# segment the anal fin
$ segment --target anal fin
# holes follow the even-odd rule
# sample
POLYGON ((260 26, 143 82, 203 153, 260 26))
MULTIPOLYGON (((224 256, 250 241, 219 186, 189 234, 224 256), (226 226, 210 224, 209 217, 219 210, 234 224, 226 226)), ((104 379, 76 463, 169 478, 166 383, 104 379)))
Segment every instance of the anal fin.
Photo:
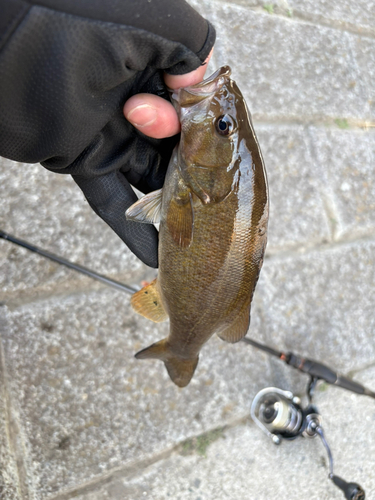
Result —
POLYGON ((168 315, 165 310, 162 303, 159 293, 156 287, 156 278, 148 285, 143 288, 139 291, 134 294, 131 298, 131 304, 133 308, 136 312, 149 319, 155 322, 162 322, 168 320, 168 315))
POLYGON ((248 330, 250 323, 250 306, 243 308, 238 316, 235 321, 217 334, 221 339, 228 342, 233 343, 240 341, 246 334, 248 330))

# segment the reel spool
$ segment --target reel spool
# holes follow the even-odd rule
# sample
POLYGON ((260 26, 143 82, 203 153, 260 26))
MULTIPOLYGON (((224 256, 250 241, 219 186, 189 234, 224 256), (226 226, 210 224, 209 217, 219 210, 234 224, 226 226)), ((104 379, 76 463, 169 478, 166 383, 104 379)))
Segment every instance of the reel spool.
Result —
POLYGON ((289 391, 284 391, 278 388, 272 387, 261 390, 255 397, 251 406, 251 416, 254 421, 268 437, 272 439, 273 443, 277 445, 281 444, 282 439, 291 440, 295 439, 299 436, 310 438, 320 437, 329 457, 330 469, 329 477, 336 486, 342 490, 347 500, 365 500, 365 493, 361 486, 356 483, 348 483, 333 473, 333 457, 329 446, 325 438, 322 426, 322 418, 317 409, 311 402, 306 408, 302 408, 300 398, 296 397, 289 391))

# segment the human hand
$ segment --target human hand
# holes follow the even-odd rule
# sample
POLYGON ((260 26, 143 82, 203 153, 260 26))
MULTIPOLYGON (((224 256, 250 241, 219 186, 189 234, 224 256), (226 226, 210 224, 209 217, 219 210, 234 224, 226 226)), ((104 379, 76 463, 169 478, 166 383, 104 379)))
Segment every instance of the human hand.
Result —
MULTIPOLYGON (((158 139, 167 138, 175 135, 180 132, 180 124, 176 110, 170 102, 153 94, 142 93, 134 96, 127 100, 124 106, 124 114, 127 120, 142 133, 150 137, 158 139)), ((212 57, 213 49, 212 49, 204 64, 192 72, 181 75, 170 75, 166 73, 164 76, 165 83, 169 89, 174 90, 196 84, 203 80, 208 63, 212 57)))
POLYGON ((125 220, 124 213, 137 199, 131 185, 145 193, 161 188, 170 157, 177 140, 173 135, 179 128, 176 112, 168 101, 168 94, 163 78, 166 71, 166 85, 175 85, 178 79, 201 67, 213 46, 215 35, 214 28, 183 0, 108 0, 69 2, 62 0, 45 0, 42 6, 29 2, 21 3, 19 9, 13 7, 13 2, 0 0, 0 10, 6 22, 0 24, 0 39, 6 41, 6 50, 0 51, 0 155, 16 161, 41 164, 53 172, 71 174, 95 212, 108 224, 140 259, 151 267, 157 267, 158 235, 153 226, 125 220), (143 128, 135 127, 123 116, 123 104, 144 94, 155 94, 157 121, 143 128), (153 133, 158 127, 159 135, 153 133))

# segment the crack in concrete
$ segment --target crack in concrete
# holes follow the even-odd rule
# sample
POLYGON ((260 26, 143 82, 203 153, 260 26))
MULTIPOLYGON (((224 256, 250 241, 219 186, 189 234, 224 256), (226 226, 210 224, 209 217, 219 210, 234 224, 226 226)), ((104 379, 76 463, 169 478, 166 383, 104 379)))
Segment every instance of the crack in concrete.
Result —
MULTIPOLYGON (((347 235, 341 239, 338 238, 331 242, 322 241, 320 242, 307 242, 304 244, 298 244, 276 249, 268 248, 265 255, 265 261, 284 261, 309 255, 316 252, 326 252, 335 250, 346 247, 348 248, 369 243, 375 244, 375 227, 372 232, 366 231, 366 235, 353 235, 351 239, 347 235)), ((20 291, 16 291, 10 296, 4 297, 2 303, 11 311, 19 308, 28 304, 32 304, 53 298, 61 297, 63 299, 76 295, 107 290, 107 286, 96 282, 90 285, 88 280, 87 285, 79 287, 75 286, 74 280, 67 288, 57 284, 52 290, 44 290, 43 286, 20 291), (23 292, 20 298, 20 292, 23 292)), ((119 290, 117 291, 113 289, 113 293, 123 293, 119 290)))
POLYGON ((153 456, 133 463, 128 465, 118 467, 102 475, 56 495, 48 496, 45 500, 69 500, 75 497, 97 490, 101 487, 110 484, 118 479, 130 479, 138 475, 149 467, 170 457, 174 454, 180 453, 184 453, 184 445, 194 439, 199 440, 199 438, 203 438, 211 433, 218 432, 224 432, 237 426, 248 424, 252 424, 249 414, 232 421, 225 425, 221 425, 197 435, 192 436, 161 452, 153 456))
MULTIPOLYGON (((10 397, 4 350, 2 344, 2 340, 0 335, 0 385, 6 414, 5 415, 5 420, 7 440, 10 453, 13 460, 14 464, 7 463, 9 467, 15 470, 17 484, 13 485, 20 499, 27 500, 31 499, 27 485, 27 474, 25 461, 19 446, 20 430, 19 423, 13 410, 10 397)), ((2 326, 7 321, 3 317, 1 320, 2 326)))
POLYGON ((349 371, 346 376, 350 378, 354 378, 354 376, 359 374, 362 372, 367 370, 368 369, 375 367, 375 362, 371 362, 359 368, 355 369, 349 371))
POLYGON ((375 230, 369 235, 352 239, 346 238, 341 240, 337 240, 331 243, 323 242, 316 244, 302 246, 286 249, 279 250, 275 252, 266 250, 265 260, 284 261, 297 258, 317 252, 326 252, 344 248, 351 248, 357 245, 362 245, 368 243, 375 244, 375 230))
POLYGON ((315 174, 316 186, 320 195, 328 226, 330 231, 331 241, 337 241, 339 235, 342 230, 342 225, 340 222, 340 216, 335 201, 335 196, 331 189, 327 178, 325 169, 321 167, 315 141, 310 127, 307 127, 306 131, 306 135, 308 143, 308 147, 313 163, 315 163, 320 170, 320 175, 315 174), (320 181, 321 176, 324 178, 325 182, 320 181))
POLYGON ((310 114, 308 117, 298 116, 290 116, 284 115, 270 116, 259 113, 253 113, 252 116, 254 124, 256 129, 263 126, 269 127, 273 125, 278 127, 282 126, 287 127, 313 127, 338 131, 345 133, 351 132, 358 133, 358 132, 375 133, 375 122, 367 120, 362 120, 351 118, 340 117, 339 119, 345 123, 345 127, 337 125, 338 117, 325 116, 319 115, 314 116, 310 114))
POLYGON ((220 3, 224 3, 230 6, 236 5, 243 8, 251 11, 257 13, 283 19, 285 21, 313 25, 349 33, 359 36, 368 38, 375 39, 375 29, 370 26, 364 25, 359 25, 343 20, 339 20, 323 17, 325 16, 319 14, 305 13, 294 8, 289 8, 281 6, 276 3, 268 2, 260 2, 256 5, 248 6, 241 0, 234 0, 230 2, 227 0, 220 0, 220 3), (264 6, 271 6, 277 9, 275 11, 269 12, 264 6))
MULTIPOLYGON (((5 304, 11 311, 26 304, 41 302, 52 297, 60 297, 64 298, 73 295, 84 293, 97 292, 111 288, 115 292, 125 293, 103 284, 89 277, 82 277, 82 280, 74 279, 80 275, 73 271, 72 277, 65 282, 57 283, 52 285, 43 283, 29 289, 15 290, 11 292, 0 293, 0 303, 5 304)), ((151 281, 154 277, 151 280, 149 271, 140 273, 136 279, 133 274, 129 283, 124 274, 113 278, 136 287, 140 288, 139 284, 142 280, 151 281)), ((114 276, 108 275, 111 279, 114 276)))
POLYGON ((287 17, 287 19, 295 19, 299 22, 315 25, 350 33, 358 36, 375 39, 375 30, 369 26, 362 26, 351 23, 347 21, 325 18, 321 15, 307 14, 297 11, 293 9, 293 13, 291 17, 281 14, 280 13, 280 17, 287 17))

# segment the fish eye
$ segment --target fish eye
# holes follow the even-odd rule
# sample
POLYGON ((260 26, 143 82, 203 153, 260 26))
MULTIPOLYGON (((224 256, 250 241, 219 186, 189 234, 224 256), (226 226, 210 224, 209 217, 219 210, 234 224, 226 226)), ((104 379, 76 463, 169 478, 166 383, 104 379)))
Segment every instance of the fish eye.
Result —
POLYGON ((225 114, 227 115, 222 115, 217 118, 215 122, 216 131, 221 135, 226 136, 230 135, 234 130, 234 122, 230 115, 225 114))

